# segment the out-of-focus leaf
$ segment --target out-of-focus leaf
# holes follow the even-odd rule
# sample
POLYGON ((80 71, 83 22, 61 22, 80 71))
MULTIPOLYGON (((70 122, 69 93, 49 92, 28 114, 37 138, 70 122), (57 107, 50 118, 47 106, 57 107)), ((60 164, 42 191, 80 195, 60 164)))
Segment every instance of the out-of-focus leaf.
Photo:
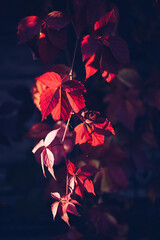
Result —
POLYGON ((58 31, 60 30, 69 24, 70 20, 70 17, 64 13, 63 13, 59 11, 54 11, 50 13, 49 13, 46 18, 46 20, 45 20, 48 27, 54 30, 58 30, 58 31))
POLYGON ((19 39, 18 43, 28 42, 28 41, 32 39, 38 34, 40 34, 40 29, 43 22, 43 20, 36 16, 29 16, 24 18, 19 22, 17 34, 18 34, 18 41, 19 39))

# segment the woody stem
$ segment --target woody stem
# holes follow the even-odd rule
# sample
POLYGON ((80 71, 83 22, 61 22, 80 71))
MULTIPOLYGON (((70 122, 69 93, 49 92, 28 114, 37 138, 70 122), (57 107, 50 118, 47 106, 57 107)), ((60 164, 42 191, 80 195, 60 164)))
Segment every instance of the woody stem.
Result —
POLYGON ((67 169, 66 182, 66 196, 68 193, 68 163, 65 152, 63 144, 62 146, 63 152, 66 165, 67 169))
POLYGON ((69 124, 71 118, 72 112, 71 112, 68 120, 65 128, 61 143, 62 143, 62 146, 64 157, 67 170, 66 181, 66 196, 68 193, 68 163, 65 152, 64 145, 63 145, 67 131, 69 124))

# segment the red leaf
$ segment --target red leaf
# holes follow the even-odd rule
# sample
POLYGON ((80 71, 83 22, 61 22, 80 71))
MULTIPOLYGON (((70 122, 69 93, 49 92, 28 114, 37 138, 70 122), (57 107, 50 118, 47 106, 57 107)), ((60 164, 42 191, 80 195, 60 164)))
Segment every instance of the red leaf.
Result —
POLYGON ((128 185, 128 181, 124 172, 121 167, 116 164, 112 163, 111 162, 108 166, 108 172, 110 177, 112 181, 116 186, 119 189, 127 190, 128 185))
POLYGON ((59 30, 58 31, 68 25, 70 21, 70 17, 67 15, 59 11, 54 11, 50 13, 49 13, 46 18, 46 20, 45 20, 48 27, 55 30, 59 30))
POLYGON ((51 43, 58 48, 64 50, 66 48, 67 42, 67 34, 66 29, 62 29, 59 31, 48 28, 46 30, 47 36, 51 43))
POLYGON ((68 165, 67 168, 70 175, 74 175, 76 172, 76 166, 70 161, 68 161, 68 165))
POLYGON ((69 118, 71 110, 71 108, 69 104, 67 99, 66 98, 65 93, 62 93, 63 92, 63 88, 62 90, 61 95, 60 95, 58 103, 54 109, 53 109, 51 113, 52 117, 55 121, 57 121, 61 119, 64 121, 65 121, 69 118))
POLYGON ((126 43, 122 38, 115 36, 110 36, 103 39, 104 46, 105 45, 110 48, 113 55, 115 59, 119 62, 123 64, 125 64, 129 63, 129 51, 126 43))
POLYGON ((55 121, 58 120, 62 119, 65 121, 68 119, 71 111, 72 110, 77 113, 83 108, 85 107, 85 101, 82 94, 85 90, 84 86, 79 82, 75 80, 69 81, 65 81, 65 79, 69 76, 67 76, 62 79, 61 79, 60 75, 54 72, 48 72, 37 78, 37 81, 41 81, 40 82, 48 87, 47 89, 43 91, 40 97, 40 104, 42 116, 42 120, 47 117, 50 113, 55 121))
POLYGON ((86 190, 86 191, 95 195, 94 188, 92 181, 86 178, 84 182, 84 187, 86 190))
POLYGON ((71 213, 75 215, 79 215, 77 211, 76 207, 73 203, 69 203, 67 208, 67 212, 71 213))
POLYGON ((100 72, 102 73, 102 77, 104 77, 107 82, 109 82, 115 78, 118 72, 122 67, 122 63, 121 65, 117 60, 116 61, 112 54, 111 50, 108 48, 104 48, 103 51, 100 66, 100 72))
POLYGON ((105 31, 105 35, 110 35, 114 29, 114 27, 116 23, 115 11, 114 9, 108 13, 95 23, 94 27, 94 31, 99 35, 103 35, 105 31))
POLYGON ((98 41, 89 35, 88 35, 84 37, 82 43, 81 41, 81 46, 83 61, 87 60, 87 59, 92 57, 92 54, 93 56, 96 52, 99 46, 98 41))
POLYGON ((43 20, 36 16, 29 16, 27 17, 26 17, 20 20, 18 27, 18 31, 17 32, 19 41, 18 42, 18 43, 27 42, 35 37, 36 35, 40 33, 40 30, 43 20))
POLYGON ((53 45, 47 38, 45 34, 46 33, 42 33, 41 32, 40 37, 38 41, 38 45, 39 53, 40 57, 45 65, 49 65, 49 64, 53 63, 57 56, 60 50, 60 49, 53 45))
POLYGON ((136 89, 131 89, 127 90, 125 86, 119 82, 117 82, 116 86, 112 93, 108 94, 105 100, 107 102, 109 102, 107 110, 107 114, 110 116, 111 122, 115 123, 120 122, 125 126, 132 131, 134 130, 134 125, 136 120, 138 116, 142 116, 144 113, 144 106, 140 98, 139 97, 139 93, 136 89))
POLYGON ((83 197, 84 188, 81 188, 78 184, 75 189, 75 193, 81 197, 82 199, 83 197))
POLYGON ((47 72, 45 73, 39 77, 38 77, 35 79, 39 81, 48 87, 51 88, 59 88, 57 87, 61 86, 62 80, 60 76, 58 76, 60 75, 54 72, 47 72))
POLYGON ((58 103, 59 99, 60 89, 55 89, 49 88, 42 92, 42 93, 40 97, 40 102, 42 117, 42 121, 53 111, 58 103))
POLYGON ((109 119, 99 118, 98 116, 98 118, 91 122, 91 119, 89 122, 87 118, 86 121, 86 123, 82 123, 75 127, 74 131, 75 133, 75 144, 79 144, 84 152, 86 148, 86 150, 89 151, 89 148, 87 147, 102 145, 104 142, 105 136, 111 134, 115 134, 114 130, 111 124, 108 120, 109 119))
POLYGON ((78 113, 81 109, 85 108, 85 101, 82 94, 80 95, 78 95, 70 94, 66 92, 66 95, 67 97, 71 107, 75 113, 78 113))
POLYGON ((87 145, 91 145, 92 141, 92 138, 90 132, 88 130, 87 125, 86 127, 85 123, 82 123, 80 124, 74 128, 75 136, 75 145, 78 144, 81 146, 82 144, 87 143, 89 144, 87 145))
POLYGON ((99 68, 98 63, 98 61, 96 61, 96 55, 94 55, 96 54, 92 55, 92 57, 90 57, 88 61, 87 61, 85 65, 86 71, 86 79, 87 79, 93 75, 97 72, 99 68))
POLYGON ((67 81, 63 81, 63 89, 69 93, 71 93, 75 95, 75 94, 80 95, 78 94, 82 94, 86 92, 84 85, 78 81, 74 80, 71 81, 71 80, 67 81))

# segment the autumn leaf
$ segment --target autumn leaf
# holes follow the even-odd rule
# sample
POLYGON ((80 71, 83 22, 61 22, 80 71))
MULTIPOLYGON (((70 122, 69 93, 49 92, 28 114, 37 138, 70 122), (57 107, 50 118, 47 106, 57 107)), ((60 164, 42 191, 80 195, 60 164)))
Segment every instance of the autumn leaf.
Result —
POLYGON ((89 152, 91 146, 98 146, 103 144, 105 139, 105 136, 107 136, 111 134, 115 134, 114 130, 111 124, 108 120, 107 118, 101 118, 97 112, 92 111, 88 111, 84 113, 81 114, 84 114, 83 121, 84 122, 75 127, 74 131, 75 135, 75 144, 79 144, 83 151, 84 150, 85 152, 89 152))
POLYGON ((45 21, 48 27, 51 29, 59 31, 60 30, 68 25, 70 21, 70 17, 66 14, 59 11, 54 11, 50 13, 49 13, 46 18, 45 21))
POLYGON ((94 23, 94 33, 90 35, 85 36, 82 41, 81 46, 83 61, 86 61, 85 68, 86 66, 86 80, 99 70, 107 82, 110 82, 116 75, 123 65, 129 63, 129 53, 128 48, 126 42, 121 38, 116 36, 110 35, 114 30, 116 23, 115 10, 111 11, 94 23))
POLYGON ((59 11, 53 11, 47 15, 45 19, 42 19, 36 16, 29 16, 25 18, 21 19, 21 21, 19 22, 17 34, 18 35, 19 43, 26 43, 31 50, 33 55, 34 59, 39 58, 41 58, 44 64, 47 65, 51 64, 56 58, 58 53, 59 53, 60 49, 65 49, 67 44, 67 38, 66 27, 69 23, 70 22, 70 18, 68 15, 63 13, 59 11))
POLYGON ((17 31, 18 39, 19 40, 18 43, 27 42, 32 39, 38 34, 40 33, 40 29, 43 22, 43 20, 36 16, 29 16, 27 17, 26 17, 20 20, 17 31))
POLYGON ((100 2, 96 0, 72 0, 72 2, 74 10, 73 15, 74 13, 74 21, 76 29, 77 34, 79 35, 84 31, 86 27, 89 27, 91 29, 93 28, 94 24, 100 17, 105 15, 107 11, 108 4, 105 0, 101 0, 100 2))
POLYGON ((135 89, 127 89, 122 83, 118 82, 116 82, 116 84, 113 88, 111 92, 105 97, 104 102, 108 103, 108 105, 106 113, 109 117, 110 115, 111 122, 113 122, 113 124, 120 122, 126 127, 133 132, 134 128, 135 122, 138 117, 143 115, 145 111, 144 105, 141 99, 140 98, 139 91, 135 89))
POLYGON ((38 92, 37 94, 36 89, 33 88, 32 92, 33 94, 33 98, 35 99, 35 103, 38 107, 40 110, 42 114, 42 121, 51 113, 52 116, 55 121, 62 119, 65 121, 69 118, 70 113, 72 110, 76 113, 78 113, 81 109, 85 107, 85 101, 83 97, 82 93, 85 93, 85 89, 83 85, 79 82, 75 80, 69 81, 71 80, 67 80, 68 75, 62 79, 58 73, 52 72, 47 72, 40 76, 41 77, 36 78, 37 82, 41 82, 39 83, 41 84, 37 83, 37 88, 38 92), (41 92, 41 89, 45 89, 43 90, 41 92), (40 100, 39 102, 37 101, 40 100))
POLYGON ((37 145, 33 148, 32 152, 33 152, 35 155, 38 150, 42 151, 41 152, 41 164, 43 173, 46 178, 46 176, 44 166, 45 165, 48 169, 48 170, 54 178, 55 179, 56 179, 54 173, 53 167, 54 163, 54 155, 50 149, 49 147, 50 145, 54 140, 59 130, 59 128, 57 129, 52 131, 48 133, 44 141, 43 139, 39 141, 37 145))
POLYGON ((51 127, 48 125, 44 123, 40 122, 40 123, 35 124, 31 127, 26 135, 26 137, 36 139, 40 139, 45 138, 47 134, 51 131, 51 127))
POLYGON ((76 168, 74 164, 70 161, 68 161, 68 167, 67 165, 68 173, 72 176, 69 179, 69 187, 71 191, 71 194, 75 189, 75 193, 81 197, 82 199, 84 190, 95 195, 94 188, 92 181, 89 179, 87 178, 91 176, 91 173, 89 172, 84 172, 80 167, 76 172, 76 168))
POLYGON ((79 215, 76 208, 75 204, 81 205, 75 200, 71 199, 70 194, 62 196, 62 198, 58 192, 53 192, 55 193, 51 193, 51 195, 54 199, 58 200, 52 204, 51 208, 53 216, 54 221, 55 219, 55 217, 58 211, 59 216, 70 226, 69 222, 69 218, 67 212, 78 216, 79 215))

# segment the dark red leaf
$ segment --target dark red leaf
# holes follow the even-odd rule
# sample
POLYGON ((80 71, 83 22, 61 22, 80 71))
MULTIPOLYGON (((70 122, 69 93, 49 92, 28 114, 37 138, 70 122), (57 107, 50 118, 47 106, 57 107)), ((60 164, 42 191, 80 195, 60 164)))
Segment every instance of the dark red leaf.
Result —
POLYGON ((108 166, 108 172, 112 182, 115 184, 118 189, 120 189, 127 190, 128 186, 129 183, 127 178, 124 172, 121 167, 116 164, 112 163, 111 162, 108 166))
POLYGON ((60 49, 55 46, 47 39, 45 34, 43 33, 41 33, 38 42, 39 53, 40 57, 45 65, 49 65, 49 64, 53 63, 57 56, 60 50, 60 49))
POLYGON ((45 20, 48 27, 55 30, 59 30, 58 31, 68 25, 70 21, 70 17, 66 14, 59 11, 54 11, 50 13, 49 13, 46 18, 46 20, 45 20))
POLYGON ((109 35, 113 32, 115 24, 116 24, 115 10, 114 9, 108 13, 95 23, 94 27, 94 31, 100 36, 104 35, 105 32, 105 35, 109 35))
POLYGON ((92 57, 92 54, 93 56, 96 52, 99 46, 98 41, 89 35, 88 35, 84 37, 82 43, 81 41, 81 46, 83 61, 87 60, 87 59, 92 57))
POLYGON ((28 133, 27 132, 26 137, 31 138, 37 139, 41 138, 39 139, 45 138, 47 134, 51 131, 51 127, 50 126, 46 124, 41 122, 41 123, 34 124, 30 129, 28 133))
POLYGON ((66 48, 67 42, 67 34, 66 29, 62 29, 59 31, 47 28, 46 30, 47 36, 51 43, 58 48, 64 50, 66 48))
POLYGON ((103 39, 103 41, 104 45, 110 48, 113 55, 115 59, 119 62, 123 64, 125 64, 129 63, 129 52, 126 42, 121 38, 117 36, 113 36, 111 35, 103 39))
POLYGON ((20 20, 18 27, 18 32, 17 30, 18 37, 18 41, 19 39, 18 43, 27 42, 32 39, 38 34, 40 33, 40 30, 43 20, 36 16, 29 16, 27 17, 26 17, 20 20))

